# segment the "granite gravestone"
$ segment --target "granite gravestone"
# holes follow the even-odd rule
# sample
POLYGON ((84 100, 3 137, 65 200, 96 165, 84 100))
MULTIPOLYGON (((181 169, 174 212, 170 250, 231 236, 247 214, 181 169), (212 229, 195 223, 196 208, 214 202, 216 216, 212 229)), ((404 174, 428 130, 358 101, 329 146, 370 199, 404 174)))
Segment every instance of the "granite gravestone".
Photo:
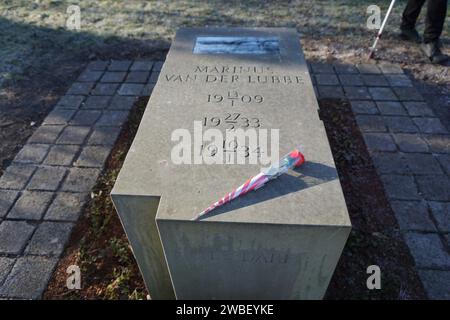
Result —
POLYGON ((295 29, 277 28, 236 29, 232 28, 183 28, 177 32, 137 133, 112 192, 113 200, 152 298, 205 299, 318 299, 323 297, 351 229, 348 213, 323 124, 318 115, 318 106, 298 37, 295 29), (215 210, 198 221, 190 221, 198 213, 260 171, 261 164, 178 164, 173 161, 173 132, 179 129, 193 130, 195 120, 205 129, 212 127, 225 133, 229 129, 253 127, 257 129, 279 129, 279 155, 284 155, 299 144, 303 146, 307 161, 301 168, 294 170, 263 187, 215 210))

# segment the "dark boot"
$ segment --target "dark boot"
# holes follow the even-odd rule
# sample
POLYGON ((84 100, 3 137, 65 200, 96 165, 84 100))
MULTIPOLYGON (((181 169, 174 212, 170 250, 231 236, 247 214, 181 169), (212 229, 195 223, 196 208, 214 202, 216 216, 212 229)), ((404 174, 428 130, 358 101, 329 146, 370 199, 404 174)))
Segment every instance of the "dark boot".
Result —
POLYGON ((441 64, 447 61, 450 57, 443 53, 442 54, 441 48, 441 44, 439 40, 436 41, 422 44, 421 47, 422 50, 428 58, 431 63, 436 64, 441 64))
POLYGON ((401 31, 400 35, 403 40, 411 41, 417 43, 421 43, 421 38, 419 34, 416 29, 401 29, 401 31))

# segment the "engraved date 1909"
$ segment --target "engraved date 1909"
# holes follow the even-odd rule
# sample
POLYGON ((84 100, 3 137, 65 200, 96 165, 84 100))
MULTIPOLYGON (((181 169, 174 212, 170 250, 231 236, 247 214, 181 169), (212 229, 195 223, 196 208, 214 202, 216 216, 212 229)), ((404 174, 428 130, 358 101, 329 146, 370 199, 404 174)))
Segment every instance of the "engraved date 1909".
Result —
POLYGON ((246 105, 255 103, 256 104, 260 104, 264 102, 264 97, 261 95, 254 95, 242 94, 237 91, 228 91, 227 94, 208 94, 207 101, 208 103, 223 104, 229 104, 230 106, 241 105, 246 105))
POLYGON ((203 118, 203 126, 208 127, 218 127, 224 125, 226 126, 226 129, 232 130, 238 128, 258 128, 261 126, 260 119, 256 117, 250 117, 244 116, 240 113, 225 113, 225 116, 207 116, 203 118))

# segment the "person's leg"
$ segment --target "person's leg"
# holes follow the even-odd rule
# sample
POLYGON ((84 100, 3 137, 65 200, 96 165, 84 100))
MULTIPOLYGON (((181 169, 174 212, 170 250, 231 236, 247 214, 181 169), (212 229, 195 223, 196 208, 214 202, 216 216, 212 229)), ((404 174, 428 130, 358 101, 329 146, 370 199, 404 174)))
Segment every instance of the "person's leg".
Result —
POLYGON ((409 0, 403 12, 402 18, 401 29, 404 30, 411 30, 415 29, 415 25, 418 17, 420 13, 421 9, 424 4, 426 0, 409 0))
POLYGON ((424 34, 424 42, 427 43, 434 42, 438 40, 442 32, 444 23, 446 17, 447 9, 447 0, 428 0, 427 9, 426 22, 424 34))
POLYGON ((449 57, 441 51, 441 44, 439 38, 442 32, 443 26, 445 20, 447 9, 447 0, 428 0, 426 23, 424 34, 424 42, 421 46, 423 51, 428 58, 432 63, 439 64, 443 63, 447 61, 449 57))

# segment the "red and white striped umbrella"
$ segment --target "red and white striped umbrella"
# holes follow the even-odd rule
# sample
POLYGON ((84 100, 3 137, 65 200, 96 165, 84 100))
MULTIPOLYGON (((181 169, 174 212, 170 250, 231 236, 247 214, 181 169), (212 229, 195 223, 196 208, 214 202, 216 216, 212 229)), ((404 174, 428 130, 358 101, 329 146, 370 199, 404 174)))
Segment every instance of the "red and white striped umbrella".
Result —
POLYGON ((263 186, 267 182, 276 178, 282 174, 286 173, 288 170, 299 166, 305 162, 305 156, 297 149, 295 149, 282 158, 279 162, 271 165, 268 169, 249 179, 243 184, 217 201, 197 215, 197 216, 191 220, 195 220, 230 201, 251 191, 256 190, 263 186))

